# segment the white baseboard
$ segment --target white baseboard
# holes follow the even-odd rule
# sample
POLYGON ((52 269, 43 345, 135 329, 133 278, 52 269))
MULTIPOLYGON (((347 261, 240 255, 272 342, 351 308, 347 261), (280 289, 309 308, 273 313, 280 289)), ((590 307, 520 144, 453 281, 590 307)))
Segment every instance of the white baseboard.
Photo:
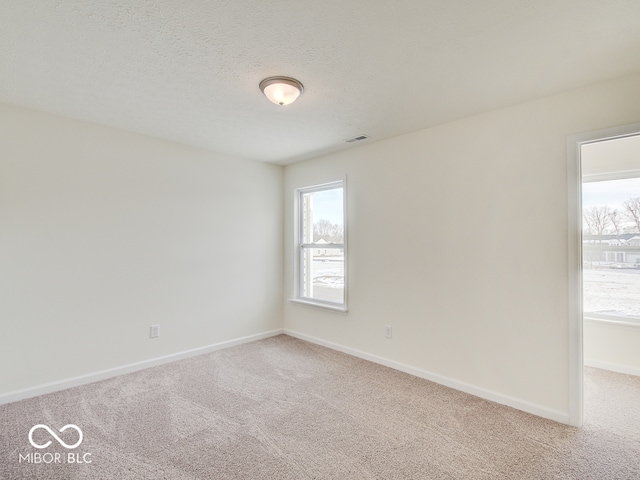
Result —
POLYGON ((635 367, 626 365, 612 363, 599 361, 597 360, 585 359, 584 364, 585 366, 597 368, 630 375, 640 376, 640 368, 635 367))
POLYGON ((138 362, 58 381, 45 384, 0 395, 0 405, 38 396, 73 387, 83 385, 156 366, 215 351, 267 338, 284 333, 282 328, 270 331, 217 343, 210 345, 138 362))
POLYGON ((473 385, 458 381, 454 379, 375 355, 338 344, 320 339, 285 328, 284 333, 290 336, 332 349, 404 372, 475 396, 517 409, 531 414, 565 424, 569 424, 570 418, 568 413, 552 409, 473 385))

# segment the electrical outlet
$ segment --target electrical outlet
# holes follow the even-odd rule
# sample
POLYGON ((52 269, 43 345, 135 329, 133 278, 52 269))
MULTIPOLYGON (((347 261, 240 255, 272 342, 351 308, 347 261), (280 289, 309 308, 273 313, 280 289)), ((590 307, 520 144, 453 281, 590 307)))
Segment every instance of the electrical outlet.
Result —
POLYGON ((385 337, 391 339, 392 337, 392 327, 388 325, 386 325, 385 328, 385 337))
POLYGON ((154 338, 159 337, 159 325, 152 325, 150 328, 150 338, 154 338))

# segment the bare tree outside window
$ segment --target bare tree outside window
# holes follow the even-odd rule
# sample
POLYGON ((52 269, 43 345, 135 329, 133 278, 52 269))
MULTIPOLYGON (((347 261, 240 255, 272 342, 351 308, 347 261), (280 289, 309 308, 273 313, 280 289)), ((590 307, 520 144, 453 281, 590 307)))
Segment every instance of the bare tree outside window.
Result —
POLYGON ((624 220, 623 215, 618 209, 615 209, 609 213, 609 218, 612 229, 615 234, 618 239, 622 232, 622 228, 624 224, 624 220))
POLYGON ((640 232, 640 196, 635 198, 630 198, 623 203, 625 215, 628 221, 632 222, 635 226, 636 232, 640 232))
POLYGON ((313 223, 314 233, 314 242, 321 240, 321 239, 329 243, 343 243, 343 225, 338 223, 332 223, 326 219, 321 219, 313 223))
POLYGON ((589 230, 600 237, 604 234, 611 224, 611 220, 610 216, 611 212, 608 206, 595 206, 584 209, 584 213, 585 223, 589 226, 589 230))

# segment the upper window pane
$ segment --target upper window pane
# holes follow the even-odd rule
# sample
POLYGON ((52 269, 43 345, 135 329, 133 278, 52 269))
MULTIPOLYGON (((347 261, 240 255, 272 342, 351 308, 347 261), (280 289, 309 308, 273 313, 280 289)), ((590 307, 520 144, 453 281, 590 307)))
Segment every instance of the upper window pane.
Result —
POLYGON ((329 243, 340 244, 344 243, 344 228, 343 187, 328 189, 303 193, 301 201, 302 205, 303 220, 303 243, 309 244, 314 243, 329 243))

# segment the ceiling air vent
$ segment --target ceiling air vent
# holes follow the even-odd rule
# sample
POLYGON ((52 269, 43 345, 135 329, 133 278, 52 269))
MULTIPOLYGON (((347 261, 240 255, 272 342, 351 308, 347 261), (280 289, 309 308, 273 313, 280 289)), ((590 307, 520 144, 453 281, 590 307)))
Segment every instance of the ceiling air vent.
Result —
POLYGON ((347 143, 352 143, 364 140, 368 138, 370 138, 366 135, 362 135, 358 136, 344 140, 346 144, 347 143))

